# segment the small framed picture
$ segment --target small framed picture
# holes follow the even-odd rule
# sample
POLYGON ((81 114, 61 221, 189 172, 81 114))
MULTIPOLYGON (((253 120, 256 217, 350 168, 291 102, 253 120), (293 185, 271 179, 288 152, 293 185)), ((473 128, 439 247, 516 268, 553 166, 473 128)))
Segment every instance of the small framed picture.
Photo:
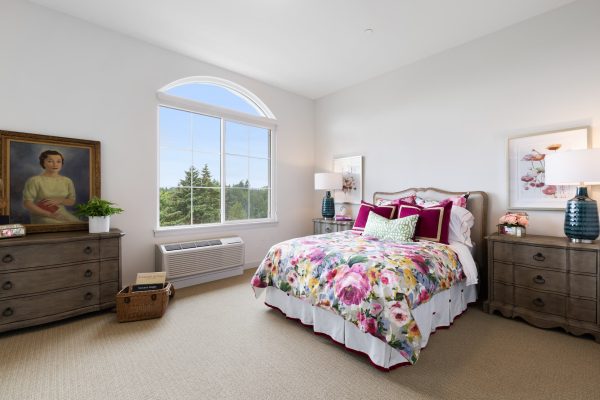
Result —
POLYGON ((335 203, 339 203, 360 204, 363 196, 362 181, 362 156, 349 157, 335 158, 333 164, 333 171, 336 172, 341 173, 343 178, 343 188, 340 190, 335 190, 334 197, 335 203))
POLYGON ((539 133, 508 139, 508 181, 509 209, 552 210, 563 210, 566 206, 566 202, 575 195, 576 186, 566 185, 555 185, 547 184, 545 180, 545 158, 548 153, 589 148, 590 140, 590 127, 582 127, 565 130, 539 133))
POLYGON ((2 197, 0 203, 0 214, 9 214, 10 224, 23 224, 28 232, 44 232, 82 230, 87 229, 87 221, 76 216, 74 210, 76 205, 88 201, 92 196, 100 197, 100 142, 94 141, 15 132, 0 131, 1 177, 2 197))

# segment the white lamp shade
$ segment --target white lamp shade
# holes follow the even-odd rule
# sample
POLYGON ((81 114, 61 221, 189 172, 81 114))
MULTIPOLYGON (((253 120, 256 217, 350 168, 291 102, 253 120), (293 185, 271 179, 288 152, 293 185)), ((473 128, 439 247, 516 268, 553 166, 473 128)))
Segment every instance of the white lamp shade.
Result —
POLYGON ((343 188, 342 174, 341 173, 315 173, 315 190, 338 190, 343 188))
POLYGON ((600 148, 565 151, 547 154, 545 158, 545 178, 546 184, 563 185, 593 185, 600 184, 600 148))

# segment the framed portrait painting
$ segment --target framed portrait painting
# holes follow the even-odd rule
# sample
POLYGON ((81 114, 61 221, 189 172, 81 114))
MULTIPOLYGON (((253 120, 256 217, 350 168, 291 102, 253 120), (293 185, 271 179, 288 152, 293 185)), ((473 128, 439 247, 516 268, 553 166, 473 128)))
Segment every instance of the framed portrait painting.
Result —
POLYGON ((335 203, 339 203, 360 204, 362 199, 363 192, 362 183, 362 156, 355 156, 351 157, 335 158, 333 164, 333 171, 342 174, 343 178, 343 189, 334 191, 334 199, 335 203))
POLYGON ((1 176, 2 186, 1 200, 2 214, 9 215, 10 223, 26 225, 27 232, 46 232, 80 230, 87 229, 88 224, 86 220, 77 216, 74 211, 77 204, 84 203, 92 197, 100 197, 100 142, 94 141, 6 131, 0 131, 1 176))
POLYGON ((566 201, 575 196, 576 186, 566 185, 554 185, 545 183, 545 155, 555 152, 584 149, 588 148, 590 140, 590 127, 582 127, 567 130, 547 132, 512 138, 508 139, 508 181, 509 209, 552 210, 564 210, 566 206, 566 201))

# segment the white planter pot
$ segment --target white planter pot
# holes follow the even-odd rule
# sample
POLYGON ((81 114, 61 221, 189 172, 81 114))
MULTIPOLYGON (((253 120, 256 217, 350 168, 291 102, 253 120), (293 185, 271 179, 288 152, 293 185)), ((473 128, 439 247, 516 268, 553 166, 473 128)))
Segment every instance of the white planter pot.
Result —
POLYGON ((110 228, 110 216, 105 216, 101 217, 88 217, 89 223, 89 233, 104 233, 109 232, 110 228))

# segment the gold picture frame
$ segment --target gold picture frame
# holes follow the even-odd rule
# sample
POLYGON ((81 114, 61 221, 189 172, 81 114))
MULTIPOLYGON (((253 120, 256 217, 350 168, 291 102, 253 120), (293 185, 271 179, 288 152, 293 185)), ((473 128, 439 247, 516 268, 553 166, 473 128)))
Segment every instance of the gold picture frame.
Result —
POLYGON ((11 224, 24 224, 28 233, 84 230, 88 228, 88 223, 74 214, 75 206, 101 194, 100 142, 96 141, 0 130, 1 185, 3 189, 0 193, 0 214, 9 215, 11 224), (59 166, 48 167, 46 163, 52 160, 60 160, 59 166), (67 190, 68 194, 63 195, 63 190, 67 190))

